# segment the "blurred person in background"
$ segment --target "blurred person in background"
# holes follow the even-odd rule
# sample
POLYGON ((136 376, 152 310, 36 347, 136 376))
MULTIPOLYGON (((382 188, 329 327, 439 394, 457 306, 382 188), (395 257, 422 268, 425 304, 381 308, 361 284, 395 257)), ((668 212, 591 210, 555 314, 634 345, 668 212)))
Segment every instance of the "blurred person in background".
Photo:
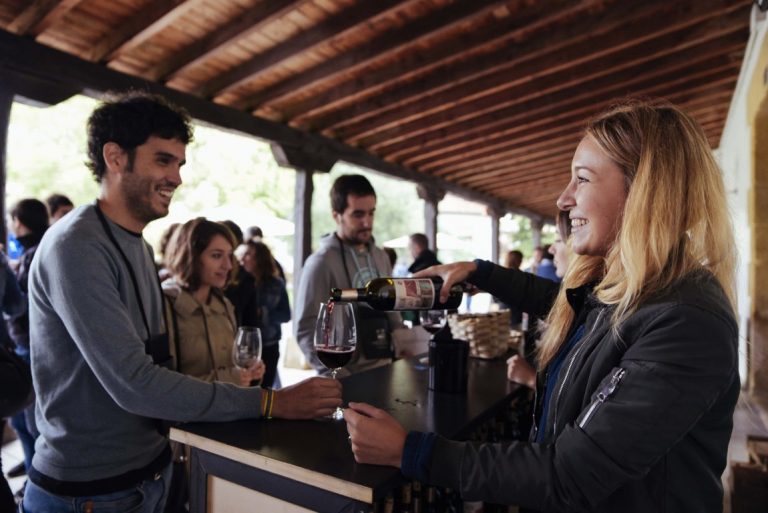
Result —
POLYGON ((247 302, 241 308, 241 324, 260 328, 262 335, 262 358, 266 366, 266 371, 263 381, 264 386, 271 387, 276 381, 277 375, 277 365, 279 357, 279 345, 282 335, 281 324, 291 320, 291 312, 285 282, 279 275, 273 256, 268 246, 262 242, 251 239, 245 243, 246 247, 242 262, 242 267, 252 278, 253 287, 247 302))
MULTIPOLYGON (((11 229, 24 250, 18 261, 16 278, 23 296, 27 298, 28 290, 29 272, 36 255, 38 246, 49 226, 48 208, 44 203, 36 199, 28 198, 20 201, 14 205, 10 212, 11 222, 11 229)), ((38 433, 35 421, 34 404, 11 417, 11 425, 18 435, 24 454, 24 472, 28 472, 35 452, 35 443, 38 433)), ((28 306, 22 312, 6 321, 8 333, 15 346, 15 351, 28 365, 30 362, 30 324, 28 306)), ((11 475, 21 475, 21 469, 12 469, 11 475)))
POLYGON ((440 263, 433 251, 428 248, 429 242, 425 234, 421 233, 414 233, 409 236, 408 250, 414 260, 408 269, 409 273, 414 273, 440 263))
POLYGON ((49 196, 46 200, 47 207, 49 212, 50 224, 54 224, 56 222, 69 212, 74 209, 74 204, 68 197, 62 194, 54 193, 49 196))

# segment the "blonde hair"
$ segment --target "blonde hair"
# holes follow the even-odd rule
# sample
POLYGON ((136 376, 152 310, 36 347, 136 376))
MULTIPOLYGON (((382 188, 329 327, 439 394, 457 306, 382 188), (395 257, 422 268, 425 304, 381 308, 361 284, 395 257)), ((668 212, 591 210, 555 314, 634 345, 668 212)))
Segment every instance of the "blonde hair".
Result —
POLYGON ((670 104, 632 101, 612 108, 589 122, 585 132, 623 172, 627 180, 627 197, 616 239, 605 257, 572 255, 559 293, 546 321, 547 326, 539 350, 539 366, 543 369, 554 357, 563 343, 574 318, 574 313, 565 296, 565 290, 596 280, 595 295, 600 301, 613 307, 612 328, 618 335, 618 327, 647 299, 693 271, 704 269, 710 272, 721 285, 732 306, 735 310, 735 291, 734 276, 735 256, 733 235, 721 174, 702 129, 691 117, 670 104))

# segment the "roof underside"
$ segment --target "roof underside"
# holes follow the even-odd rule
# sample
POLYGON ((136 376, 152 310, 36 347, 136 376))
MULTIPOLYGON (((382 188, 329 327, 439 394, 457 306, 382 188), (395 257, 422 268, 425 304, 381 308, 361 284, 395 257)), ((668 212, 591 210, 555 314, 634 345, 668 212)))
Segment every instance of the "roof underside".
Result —
POLYGON ((746 0, 669 0, 630 2, 615 0, 466 0, 0 0, 0 29, 93 63, 301 131, 375 157, 379 170, 403 169, 413 177, 466 190, 511 208, 553 218, 556 197, 569 178, 570 159, 585 119, 626 95, 663 97, 683 107, 702 124, 714 148, 719 140, 748 39, 750 3, 746 0))

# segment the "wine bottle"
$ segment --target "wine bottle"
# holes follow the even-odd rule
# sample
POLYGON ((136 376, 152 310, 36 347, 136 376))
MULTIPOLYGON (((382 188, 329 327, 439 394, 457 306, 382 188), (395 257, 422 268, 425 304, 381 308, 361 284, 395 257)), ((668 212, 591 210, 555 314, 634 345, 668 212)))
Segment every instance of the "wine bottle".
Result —
POLYGON ((376 278, 368 282, 364 288, 358 289, 346 289, 332 288, 330 297, 333 301, 356 302, 364 302, 374 309, 386 311, 399 310, 432 310, 456 309, 461 304, 463 293, 463 287, 459 284, 452 285, 448 299, 444 304, 439 298, 443 282, 440 278, 433 277, 429 278, 376 278))

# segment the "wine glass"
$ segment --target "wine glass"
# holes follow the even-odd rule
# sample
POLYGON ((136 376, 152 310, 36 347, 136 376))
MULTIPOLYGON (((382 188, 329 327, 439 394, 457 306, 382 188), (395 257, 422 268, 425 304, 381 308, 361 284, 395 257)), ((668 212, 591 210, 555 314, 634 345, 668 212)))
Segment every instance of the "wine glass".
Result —
POLYGON ((246 326, 242 326, 238 328, 235 338, 233 348, 233 363, 239 369, 243 370, 251 368, 256 362, 261 361, 262 345, 261 333, 259 327, 246 326))
MULTIPOLYGON (((321 303, 317 319, 314 337, 314 344, 316 355, 323 365, 331 371, 331 378, 336 379, 337 371, 350 362, 355 350, 357 340, 354 310, 351 303, 329 302, 321 303)), ((335 420, 343 420, 343 412, 340 407, 330 416, 335 420)))
POLYGON ((429 332, 434 334, 444 325, 447 317, 447 310, 419 310, 419 316, 420 322, 422 327, 429 332))

